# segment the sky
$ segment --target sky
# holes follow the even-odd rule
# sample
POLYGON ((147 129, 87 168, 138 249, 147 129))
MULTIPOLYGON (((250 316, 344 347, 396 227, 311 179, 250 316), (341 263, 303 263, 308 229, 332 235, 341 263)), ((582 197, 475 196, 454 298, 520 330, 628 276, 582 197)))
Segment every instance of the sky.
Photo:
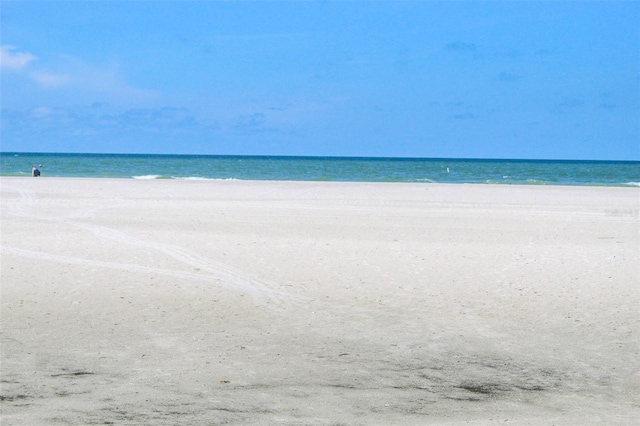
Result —
POLYGON ((7 152, 154 153, 165 154, 274 155, 611 160, 640 160, 640 1, 178 1, 0 1, 0 103, 1 108, 0 151, 7 152))

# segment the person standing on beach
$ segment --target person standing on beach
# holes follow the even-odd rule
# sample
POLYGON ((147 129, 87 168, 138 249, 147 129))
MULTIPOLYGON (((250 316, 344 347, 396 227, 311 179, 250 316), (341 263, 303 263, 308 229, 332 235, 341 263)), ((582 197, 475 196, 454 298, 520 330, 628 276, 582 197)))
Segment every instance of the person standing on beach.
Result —
POLYGON ((39 169, 34 165, 33 167, 32 165, 32 177, 39 177, 41 173, 39 169))

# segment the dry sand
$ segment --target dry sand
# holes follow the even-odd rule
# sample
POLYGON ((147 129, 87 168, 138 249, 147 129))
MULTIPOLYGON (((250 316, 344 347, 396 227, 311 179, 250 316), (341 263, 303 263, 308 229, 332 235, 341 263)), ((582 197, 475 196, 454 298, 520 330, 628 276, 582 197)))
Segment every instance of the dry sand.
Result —
POLYGON ((639 392, 640 249, 639 232, 640 188, 621 188, 342 183, 1 178, 1 290, 2 352, 0 405, 3 425, 96 424, 143 425, 283 424, 290 425, 556 424, 635 424, 640 417, 639 392))

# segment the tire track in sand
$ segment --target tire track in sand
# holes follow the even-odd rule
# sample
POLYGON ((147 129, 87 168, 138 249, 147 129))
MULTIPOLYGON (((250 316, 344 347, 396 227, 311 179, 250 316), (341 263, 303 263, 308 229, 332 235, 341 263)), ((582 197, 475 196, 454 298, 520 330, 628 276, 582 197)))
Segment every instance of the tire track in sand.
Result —
POLYGON ((221 262, 202 256, 182 247, 163 243, 144 240, 115 229, 99 225, 93 225, 76 221, 83 216, 75 214, 70 221, 69 215, 65 218, 44 217, 33 213, 38 203, 37 197, 30 191, 20 188, 14 188, 19 195, 18 199, 4 204, 14 215, 81 229, 90 233, 101 239, 111 240, 123 245, 127 245, 160 252, 169 257, 198 271, 197 273, 167 268, 157 268, 137 264, 112 262, 69 256, 59 255, 42 251, 30 250, 4 245, 0 245, 0 251, 26 257, 50 261, 106 268, 127 271, 169 276, 181 279, 202 281, 246 292, 256 300, 266 302, 269 306, 282 308, 295 302, 296 297, 290 293, 275 287, 273 283, 266 282, 237 270, 221 262))
POLYGON ((10 254, 25 257, 53 262, 112 269, 129 272, 134 272, 158 275, 163 275, 185 280, 206 282, 220 284, 230 288, 243 290, 255 297, 266 297, 271 300, 281 301, 282 298, 273 296, 271 291, 265 291, 260 288, 256 288, 255 284, 245 281, 235 282, 230 285, 228 277, 213 276, 209 276, 197 273, 176 270, 172 269, 158 268, 134 264, 111 262, 68 256, 58 255, 39 251, 24 249, 2 245, 0 251, 4 254, 10 254))
MULTIPOLYGON (((293 295, 277 288, 270 284, 230 267, 225 264, 197 254, 190 250, 177 246, 163 243, 144 240, 114 229, 98 225, 92 225, 77 223, 71 223, 75 227, 80 228, 101 238, 160 252, 192 268, 210 274, 208 280, 218 283, 222 282, 229 287, 243 290, 249 293, 255 298, 265 298, 271 302, 280 305, 293 302, 293 295)), ((196 276, 202 278, 202 274, 198 274, 173 270, 159 269, 163 271, 172 271, 178 274, 186 274, 185 277, 196 276)))

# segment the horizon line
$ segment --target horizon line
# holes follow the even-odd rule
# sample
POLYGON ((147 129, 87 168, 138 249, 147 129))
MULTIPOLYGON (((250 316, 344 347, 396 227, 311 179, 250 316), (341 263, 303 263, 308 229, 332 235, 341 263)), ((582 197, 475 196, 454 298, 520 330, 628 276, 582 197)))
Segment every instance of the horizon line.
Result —
POLYGON ((374 160, 386 160, 390 159, 405 160, 442 160, 485 161, 530 161, 581 162, 623 162, 640 163, 640 159, 598 159, 542 158, 524 158, 502 157, 430 157, 408 156, 386 156, 364 155, 306 155, 284 154, 207 154, 185 153, 138 153, 116 152, 77 152, 31 151, 6 151, 0 150, 0 155, 18 154, 37 155, 93 155, 116 156, 120 155, 125 156, 159 156, 212 157, 242 157, 283 158, 328 159, 351 159, 374 160))

